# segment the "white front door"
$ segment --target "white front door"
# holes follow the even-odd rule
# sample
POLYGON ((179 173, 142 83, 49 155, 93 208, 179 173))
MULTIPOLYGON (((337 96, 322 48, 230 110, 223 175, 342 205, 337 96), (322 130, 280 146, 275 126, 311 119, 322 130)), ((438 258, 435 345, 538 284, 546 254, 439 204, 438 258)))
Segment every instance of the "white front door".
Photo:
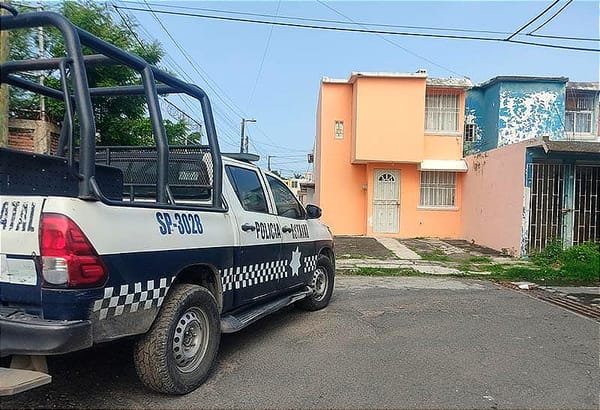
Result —
POLYGON ((397 170, 388 170, 376 169, 374 175, 373 215, 373 232, 378 233, 399 233, 400 182, 400 172, 397 170))

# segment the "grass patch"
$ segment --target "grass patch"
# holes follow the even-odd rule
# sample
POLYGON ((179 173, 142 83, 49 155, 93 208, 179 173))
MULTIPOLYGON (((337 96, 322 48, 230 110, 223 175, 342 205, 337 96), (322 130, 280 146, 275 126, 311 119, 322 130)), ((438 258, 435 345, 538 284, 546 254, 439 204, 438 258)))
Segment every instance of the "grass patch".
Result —
POLYGON ((345 275, 368 276, 428 276, 411 268, 385 268, 365 267, 361 267, 356 270, 341 272, 345 275))
POLYGON ((444 251, 437 249, 432 250, 434 251, 420 253, 421 258, 424 260, 433 261, 437 261, 442 262, 449 261, 452 259, 447 255, 443 252, 444 251))
POLYGON ((473 263, 483 263, 488 264, 492 263, 492 259, 490 257, 480 256, 473 256, 475 257, 470 257, 468 260, 468 262, 473 263))

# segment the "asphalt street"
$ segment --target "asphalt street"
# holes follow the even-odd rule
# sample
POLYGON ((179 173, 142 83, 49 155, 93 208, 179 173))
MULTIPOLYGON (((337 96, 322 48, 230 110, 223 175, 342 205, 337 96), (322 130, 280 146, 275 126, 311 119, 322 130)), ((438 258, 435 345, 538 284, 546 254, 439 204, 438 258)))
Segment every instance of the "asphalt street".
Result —
POLYGON ((218 362, 209 381, 195 392, 183 397, 164 396, 147 391, 137 379, 132 362, 130 341, 107 344, 90 350, 50 359, 49 364, 53 384, 10 398, 0 398, 1 408, 43 407, 48 408, 87 407, 108 408, 470 408, 598 408, 600 387, 599 353, 600 331, 599 323, 520 293, 485 281, 415 277, 388 278, 338 277, 334 297, 329 307, 319 312, 308 313, 291 308, 264 319, 239 333, 223 336, 218 362))

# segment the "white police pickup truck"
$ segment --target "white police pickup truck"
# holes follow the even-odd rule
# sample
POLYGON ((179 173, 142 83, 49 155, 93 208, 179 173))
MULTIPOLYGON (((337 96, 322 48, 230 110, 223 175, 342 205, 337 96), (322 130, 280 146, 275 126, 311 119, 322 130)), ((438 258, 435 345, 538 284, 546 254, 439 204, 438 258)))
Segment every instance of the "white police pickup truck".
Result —
POLYGON ((64 117, 56 155, 40 155, 0 147, 0 356, 12 356, 12 367, 0 369, 0 394, 11 394, 48 381, 35 372, 22 372, 27 357, 32 369, 45 371, 43 357, 70 352, 124 337, 135 337, 134 362, 140 379, 147 387, 169 394, 186 394, 204 383, 216 359, 221 333, 234 332, 291 303, 309 311, 327 307, 334 287, 334 253, 332 237, 327 227, 319 222, 320 211, 315 205, 304 208, 279 178, 252 165, 248 154, 225 156, 220 153, 209 100, 200 87, 185 83, 76 27, 59 14, 48 12, 19 14, 8 5, 0 5, 13 14, 0 17, 1 30, 48 26, 56 27, 63 35, 67 55, 61 58, 4 62, 1 66, 1 83, 63 102, 64 117), (127 96, 146 99, 156 145, 152 147, 95 147, 94 101, 103 98, 121 99, 127 96), (208 145, 168 147, 158 95, 181 93, 196 98, 202 110, 208 145), (139 76, 141 85, 99 87, 88 84, 89 71, 112 65, 128 68, 139 76), (61 89, 48 87, 31 80, 30 73, 36 70, 55 70, 61 81, 61 89), (82 55, 83 46, 97 54, 82 55))

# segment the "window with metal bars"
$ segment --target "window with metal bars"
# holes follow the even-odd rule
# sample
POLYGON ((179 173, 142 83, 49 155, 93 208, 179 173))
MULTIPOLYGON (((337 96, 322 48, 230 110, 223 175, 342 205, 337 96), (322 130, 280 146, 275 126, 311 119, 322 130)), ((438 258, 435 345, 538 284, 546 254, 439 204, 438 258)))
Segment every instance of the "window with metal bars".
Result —
POLYGON ((446 132, 450 132, 454 133, 459 131, 459 98, 458 94, 450 92, 437 90, 428 90, 426 94, 425 109, 425 131, 437 133, 446 132))
POLYGON ((464 138, 464 142, 473 142, 475 138, 476 126, 476 124, 472 123, 465 123, 464 138))
POLYGON ((456 190, 456 173, 443 171, 421 171, 420 188, 420 199, 419 206, 425 207, 446 208, 451 208, 456 206, 455 202, 456 190))
POLYGON ((592 133, 592 128, 593 106, 594 98, 590 95, 573 94, 567 96, 565 116, 565 132, 569 135, 584 135, 592 133))

